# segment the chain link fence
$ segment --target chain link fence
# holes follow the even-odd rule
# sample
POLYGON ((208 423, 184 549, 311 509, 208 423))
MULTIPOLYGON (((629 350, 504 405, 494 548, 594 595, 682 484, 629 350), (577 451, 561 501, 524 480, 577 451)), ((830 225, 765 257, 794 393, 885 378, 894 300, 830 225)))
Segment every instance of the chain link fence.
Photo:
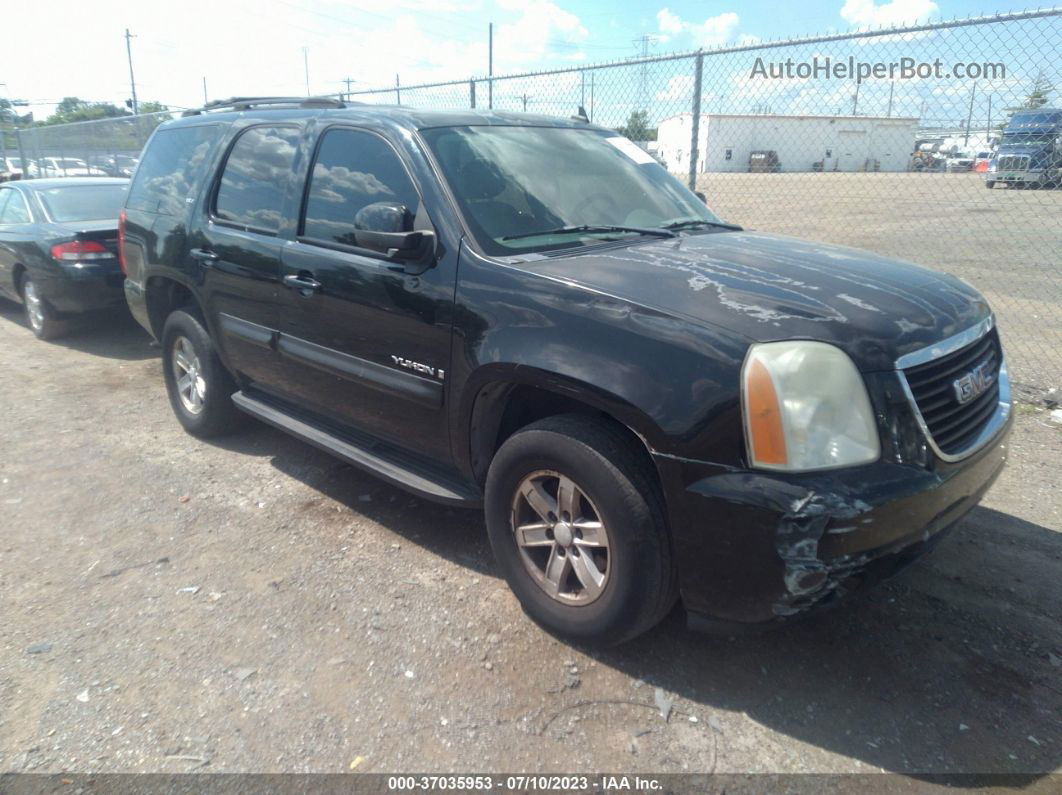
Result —
POLYGON ((9 169, 25 178, 76 176, 130 176, 144 145, 156 127, 176 116, 170 111, 16 130, 16 148, 8 147, 6 153, 9 169))
MULTIPOLYGON (((1062 51, 1062 7, 913 26, 767 42, 751 40, 716 49, 546 71, 356 91, 341 96, 352 101, 431 108, 477 108, 571 117, 583 111, 593 123, 618 130, 652 153, 665 167, 706 195, 708 204, 721 216, 752 229, 853 246, 917 262, 961 277, 985 292, 997 314, 1015 379, 1038 394, 1062 384, 1062 111, 1062 51)), ((20 150, 26 157, 71 156, 88 161, 95 155, 137 151, 162 115, 20 131, 20 150)))

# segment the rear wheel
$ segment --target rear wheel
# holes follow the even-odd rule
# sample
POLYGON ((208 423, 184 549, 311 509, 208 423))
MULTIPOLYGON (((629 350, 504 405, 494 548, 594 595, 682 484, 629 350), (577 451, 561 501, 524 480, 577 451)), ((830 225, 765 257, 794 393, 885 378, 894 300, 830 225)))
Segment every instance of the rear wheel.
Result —
POLYGON ((27 322, 33 332, 38 339, 49 340, 59 337, 66 331, 66 325, 57 317, 55 312, 43 297, 36 283, 29 277, 25 277, 22 283, 21 290, 27 322))
POLYGON ((220 360, 213 343, 200 318, 186 310, 177 310, 167 317, 162 333, 163 371, 170 403, 180 423, 191 434, 204 438, 221 435, 232 430, 239 425, 242 417, 232 402, 231 396, 237 389, 235 382, 220 360))
POLYGON ((641 634, 659 622, 676 601, 676 586, 662 497, 645 455, 621 430, 606 422, 568 414, 539 421, 514 434, 500 448, 490 466, 486 488, 486 520, 492 548, 504 576, 528 615, 550 632, 577 642, 611 646, 641 634))

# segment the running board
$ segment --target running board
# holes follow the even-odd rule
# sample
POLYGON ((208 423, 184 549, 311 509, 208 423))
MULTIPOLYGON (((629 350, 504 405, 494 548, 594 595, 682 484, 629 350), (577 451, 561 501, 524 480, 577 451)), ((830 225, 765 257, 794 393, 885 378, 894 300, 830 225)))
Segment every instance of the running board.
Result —
POLYGON ((426 467, 408 459, 396 451, 371 449, 375 444, 360 444, 352 438, 345 438, 309 419, 295 416, 274 403, 240 390, 231 396, 237 408, 264 422, 290 434, 352 465, 371 473, 392 484, 432 501, 470 507, 481 504, 483 496, 470 487, 439 476, 426 467))

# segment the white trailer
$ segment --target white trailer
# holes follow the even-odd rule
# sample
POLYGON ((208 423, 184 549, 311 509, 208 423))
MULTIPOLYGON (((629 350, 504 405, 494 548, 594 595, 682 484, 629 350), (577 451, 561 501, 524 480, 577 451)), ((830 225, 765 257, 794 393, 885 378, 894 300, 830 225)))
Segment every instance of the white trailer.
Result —
MULTIPOLYGON (((751 152, 768 150, 777 152, 781 171, 798 172, 812 171, 815 163, 821 163, 824 171, 906 171, 914 148, 917 119, 904 117, 741 114, 701 114, 698 136, 698 172, 748 172, 751 152)), ((693 114, 685 113, 662 120, 658 126, 658 148, 670 171, 684 175, 689 172, 693 114)))

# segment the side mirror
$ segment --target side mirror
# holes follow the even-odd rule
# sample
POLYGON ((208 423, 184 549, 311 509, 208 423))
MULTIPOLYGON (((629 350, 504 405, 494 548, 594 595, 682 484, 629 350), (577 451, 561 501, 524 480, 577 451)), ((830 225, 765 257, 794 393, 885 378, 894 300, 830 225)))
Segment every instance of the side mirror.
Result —
POLYGON ((707 204, 707 201, 706 196, 703 192, 699 191, 695 191, 695 194, 703 203, 707 204))
MULTIPOLYGON (((360 209, 355 215, 354 223, 357 246, 382 253, 389 260, 411 266, 429 266, 433 263, 435 251, 435 234, 428 230, 412 230, 413 218, 408 208, 401 204, 389 202, 376 202, 360 209)), ((418 273, 423 271, 414 269, 418 273)))

